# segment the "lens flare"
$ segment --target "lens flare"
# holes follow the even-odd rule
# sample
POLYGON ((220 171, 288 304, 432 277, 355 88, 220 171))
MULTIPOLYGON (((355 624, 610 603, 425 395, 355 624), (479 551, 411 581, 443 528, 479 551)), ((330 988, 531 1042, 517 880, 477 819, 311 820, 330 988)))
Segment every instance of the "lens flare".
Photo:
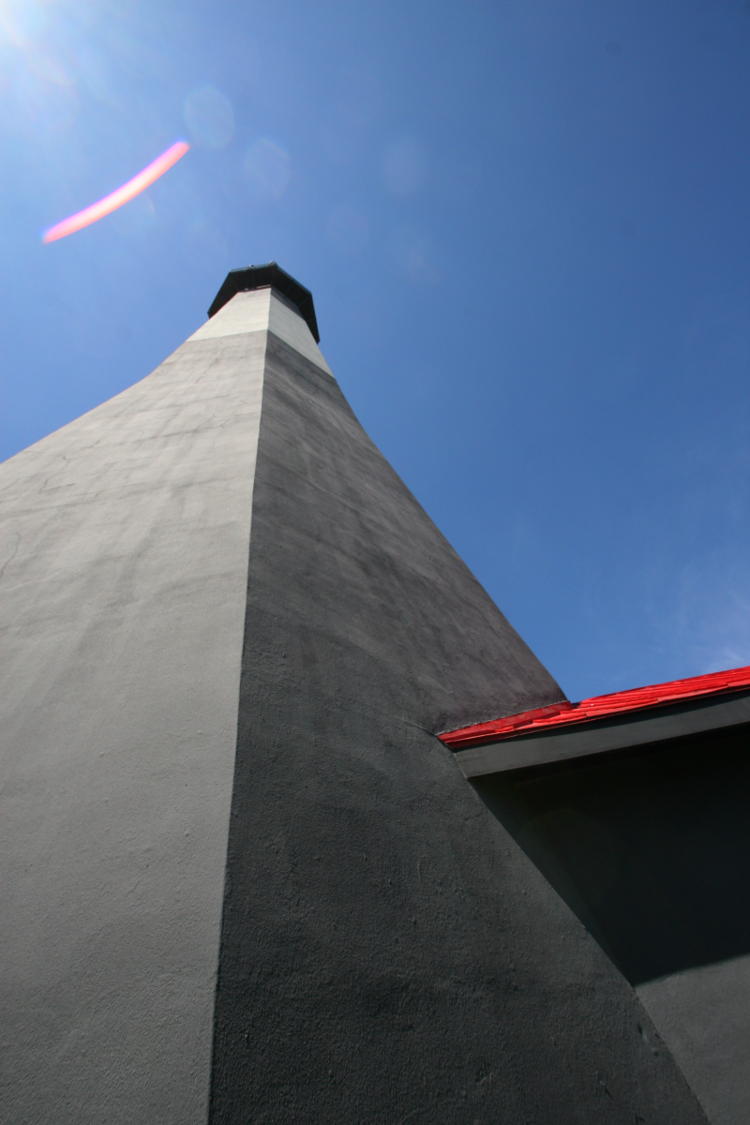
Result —
POLYGON ((42 238, 43 243, 49 243, 67 236, 80 230, 108 215, 133 199, 151 185, 183 157, 191 147, 184 141, 178 141, 150 163, 130 180, 98 201, 52 226, 43 233, 42 238))

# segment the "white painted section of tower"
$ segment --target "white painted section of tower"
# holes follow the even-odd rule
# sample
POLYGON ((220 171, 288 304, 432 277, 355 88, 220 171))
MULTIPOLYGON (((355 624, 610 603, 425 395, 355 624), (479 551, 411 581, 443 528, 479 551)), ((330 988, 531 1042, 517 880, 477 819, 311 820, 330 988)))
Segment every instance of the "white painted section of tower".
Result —
POLYGON ((268 328, 271 297, 270 287, 237 293, 212 317, 208 320, 189 338, 187 342, 199 341, 256 331, 263 331, 268 328))
POLYGON ((278 338, 332 376, 332 372, 314 339, 306 322, 292 303, 276 290, 268 287, 262 289, 238 293, 190 337, 189 341, 201 341, 254 331, 269 330, 278 338))
POLYGON ((297 311, 293 304, 273 289, 272 295, 268 328, 274 335, 330 375, 332 374, 304 319, 297 311))

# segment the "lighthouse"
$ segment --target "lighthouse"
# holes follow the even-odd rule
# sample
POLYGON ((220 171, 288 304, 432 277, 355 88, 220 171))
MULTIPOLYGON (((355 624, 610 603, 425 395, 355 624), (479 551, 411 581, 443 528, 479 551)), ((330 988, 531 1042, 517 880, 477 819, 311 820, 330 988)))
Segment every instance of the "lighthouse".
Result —
POLYGON ((2 655, 0 841, 3 1113, 12 1125, 254 1125, 258 1123, 370 1123, 694 1125, 707 1120, 692 1088, 620 965, 541 861, 479 789, 461 755, 478 753, 444 736, 512 716, 566 708, 565 694, 489 597, 361 427, 322 353, 312 293, 274 263, 230 272, 201 326, 146 378, 9 460, 0 471, 3 532, 0 619, 2 655))

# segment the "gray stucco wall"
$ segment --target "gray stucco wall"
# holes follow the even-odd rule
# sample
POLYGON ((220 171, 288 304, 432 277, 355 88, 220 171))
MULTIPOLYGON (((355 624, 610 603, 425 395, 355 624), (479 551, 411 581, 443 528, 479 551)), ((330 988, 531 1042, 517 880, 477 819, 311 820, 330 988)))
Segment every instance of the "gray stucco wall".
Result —
POLYGON ((238 735, 217 1000, 210 1120, 217 1125, 303 1121, 601 1125, 702 1123, 704 1116, 628 983, 478 797, 432 732, 558 700, 561 690, 528 651, 360 428, 334 381, 310 361, 270 336, 254 498, 238 735))
POLYGON ((748 1077, 748 1060, 750 1056, 750 953, 723 961, 698 966, 642 984, 636 989, 645 1007, 701 1101, 712 1125, 742 1125, 750 1120, 750 1081, 748 1077))
POLYGON ((7 462, 1 469, 0 698, 0 1049, 2 1076, 0 1119, 16 1125, 157 1125, 205 1121, 207 1111, 212 1013, 233 764, 254 468, 266 332, 224 336, 219 315, 208 338, 197 334, 144 381, 7 462))
MULTIPOLYGON (((655 1024, 703 1104, 712 1125, 741 1125, 750 1120, 750 905, 750 836, 747 807, 750 784, 750 725, 556 765, 479 778, 473 783, 485 802, 606 949, 636 989, 655 1024)), ((630 720, 635 729, 650 722, 647 713, 630 720)))

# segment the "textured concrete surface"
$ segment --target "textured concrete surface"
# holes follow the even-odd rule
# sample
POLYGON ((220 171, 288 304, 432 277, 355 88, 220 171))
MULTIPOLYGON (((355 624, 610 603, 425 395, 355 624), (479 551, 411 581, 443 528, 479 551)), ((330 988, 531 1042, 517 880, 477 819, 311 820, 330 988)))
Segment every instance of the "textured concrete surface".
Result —
POLYGON ((638 748, 631 752, 475 780, 478 793, 635 986, 653 1021, 715 1125, 739 1125, 750 1120, 750 1085, 747 1063, 750 1052, 750 842, 747 826, 747 794, 750 789, 749 726, 744 726, 638 748))
POLYGON ((748 1061, 750 1057, 750 954, 718 963, 697 967, 640 985, 636 991, 702 1103, 712 1125, 743 1125, 750 1120, 750 1081, 748 1077, 748 1061))
POLYGON ((208 1092, 212 1011, 233 765, 254 467, 261 398, 265 332, 221 337, 222 314, 218 314, 211 339, 185 344, 143 382, 10 460, 1 469, 0 695, 0 835, 1 1119, 15 1125, 204 1122, 208 1092))
POLYGON ((233 795, 217 1003, 210 1121, 217 1125, 310 1120, 324 1122, 566 1123, 698 1123, 704 1116, 630 986, 464 779, 451 755, 431 732, 559 700, 561 690, 526 648, 362 431, 334 381, 307 358, 270 336, 254 498, 235 786, 233 795))

